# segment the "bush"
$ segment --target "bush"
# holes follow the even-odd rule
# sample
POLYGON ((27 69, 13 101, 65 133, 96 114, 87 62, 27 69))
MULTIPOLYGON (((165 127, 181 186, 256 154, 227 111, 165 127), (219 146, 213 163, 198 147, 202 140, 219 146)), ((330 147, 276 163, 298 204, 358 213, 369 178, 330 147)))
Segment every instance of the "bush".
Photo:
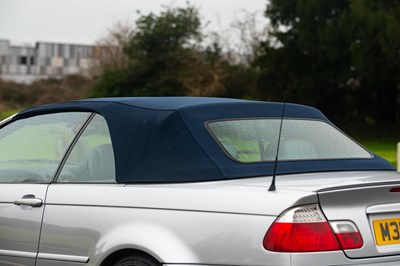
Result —
POLYGON ((33 105, 38 105, 55 102, 59 102, 84 98, 88 97, 93 86, 93 80, 77 75, 71 75, 61 79, 45 79, 36 81, 29 85, 6 81, 0 81, 0 112, 4 112, 12 110, 16 110, 33 105))

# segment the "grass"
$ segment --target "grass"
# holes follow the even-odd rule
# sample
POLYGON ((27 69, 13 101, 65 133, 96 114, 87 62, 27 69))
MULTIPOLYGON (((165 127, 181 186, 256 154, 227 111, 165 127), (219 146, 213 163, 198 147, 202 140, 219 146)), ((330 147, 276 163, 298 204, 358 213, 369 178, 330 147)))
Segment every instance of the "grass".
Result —
POLYGON ((13 111, 1 112, 0 113, 0 121, 20 111, 18 110, 11 110, 13 111))
POLYGON ((397 144, 395 141, 381 140, 360 140, 360 143, 367 148, 378 155, 389 161, 392 165, 397 166, 397 144))

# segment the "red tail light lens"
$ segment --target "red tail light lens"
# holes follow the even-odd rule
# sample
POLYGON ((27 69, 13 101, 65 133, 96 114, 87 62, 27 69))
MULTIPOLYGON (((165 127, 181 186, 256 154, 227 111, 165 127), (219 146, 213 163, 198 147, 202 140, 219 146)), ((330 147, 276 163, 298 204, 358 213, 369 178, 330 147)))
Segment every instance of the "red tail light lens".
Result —
POLYGON ((352 222, 348 221, 335 221, 337 222, 332 222, 330 223, 333 230, 343 250, 344 249, 354 249, 361 248, 363 245, 363 240, 356 226, 352 222))
POLYGON ((264 240, 264 248, 271 251, 282 252, 309 252, 322 251, 339 250, 340 247, 330 227, 329 223, 325 222, 307 223, 285 223, 275 222, 268 232, 264 240))
POLYGON ((356 227, 353 223, 345 221, 335 222, 329 223, 325 218, 322 212, 317 205, 308 205, 291 209, 283 213, 274 223, 268 231, 263 241, 263 245, 266 250, 278 252, 308 252, 331 251, 335 250, 359 248, 363 244, 361 236, 356 227))
POLYGON ((395 193, 396 193, 400 192, 400 187, 394 187, 390 189, 390 192, 395 193))

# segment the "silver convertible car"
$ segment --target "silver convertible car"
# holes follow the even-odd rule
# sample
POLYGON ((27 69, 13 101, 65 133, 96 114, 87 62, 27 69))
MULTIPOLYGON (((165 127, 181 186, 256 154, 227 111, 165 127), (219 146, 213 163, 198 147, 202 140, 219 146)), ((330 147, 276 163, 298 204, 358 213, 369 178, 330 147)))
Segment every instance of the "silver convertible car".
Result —
POLYGON ((400 266, 400 175, 391 164, 362 147, 339 130, 317 109, 301 105, 215 98, 173 97, 148 98, 114 98, 92 99, 45 105, 27 109, 1 122, 0 127, 0 265, 73 266, 219 266, 287 266, 370 265, 400 266))

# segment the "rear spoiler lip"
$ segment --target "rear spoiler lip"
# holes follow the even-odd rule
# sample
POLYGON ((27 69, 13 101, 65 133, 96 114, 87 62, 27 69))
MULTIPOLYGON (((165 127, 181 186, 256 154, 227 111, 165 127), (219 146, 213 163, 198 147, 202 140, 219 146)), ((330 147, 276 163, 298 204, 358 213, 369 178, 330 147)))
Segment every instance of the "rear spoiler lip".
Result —
POLYGON ((362 183, 354 184, 339 186, 335 186, 321 189, 314 191, 317 193, 331 192, 341 190, 347 190, 357 188, 364 188, 382 186, 400 186, 400 180, 396 181, 384 181, 380 182, 362 183))

